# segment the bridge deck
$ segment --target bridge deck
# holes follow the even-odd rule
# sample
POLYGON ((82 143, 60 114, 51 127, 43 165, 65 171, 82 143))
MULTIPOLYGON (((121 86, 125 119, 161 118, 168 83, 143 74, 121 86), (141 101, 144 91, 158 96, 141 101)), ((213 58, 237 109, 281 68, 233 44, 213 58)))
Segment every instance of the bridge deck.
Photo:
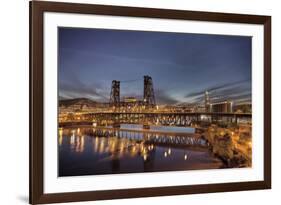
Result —
POLYGON ((251 117, 252 115, 252 113, 223 113, 211 112, 213 113, 207 112, 119 112, 117 111, 113 112, 109 111, 107 112, 94 112, 80 113, 88 115, 86 114, 100 115, 104 114, 121 115, 142 115, 178 115, 195 116, 199 115, 216 116, 228 116, 247 117, 251 117))

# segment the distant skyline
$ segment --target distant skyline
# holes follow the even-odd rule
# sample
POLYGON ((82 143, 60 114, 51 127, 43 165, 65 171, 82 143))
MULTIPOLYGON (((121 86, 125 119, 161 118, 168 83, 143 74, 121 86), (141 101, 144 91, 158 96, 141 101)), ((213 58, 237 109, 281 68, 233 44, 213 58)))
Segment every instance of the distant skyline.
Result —
POLYGON ((59 28, 58 62, 59 86, 59 97, 63 99, 86 98, 101 102, 109 102, 111 84, 112 80, 121 80, 121 97, 130 96, 142 99, 143 91, 143 75, 152 76, 155 94, 156 103, 161 104, 202 103, 204 99, 204 91, 209 90, 211 100, 215 101, 228 99, 238 103, 251 103, 251 37, 218 35, 177 33, 97 29, 65 28, 59 28))

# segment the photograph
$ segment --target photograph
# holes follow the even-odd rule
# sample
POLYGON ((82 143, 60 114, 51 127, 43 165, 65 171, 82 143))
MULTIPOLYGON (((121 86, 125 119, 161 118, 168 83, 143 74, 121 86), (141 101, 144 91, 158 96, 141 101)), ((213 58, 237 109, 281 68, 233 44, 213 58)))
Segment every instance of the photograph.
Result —
POLYGON ((223 8, 215 12, 211 10, 192 10, 188 7, 166 9, 155 7, 130 6, 38 1, 29 1, 29 89, 29 204, 58 203, 168 196, 271 189, 272 185, 271 125, 272 107, 271 94, 272 16, 248 12, 229 12, 223 8))
POLYGON ((172 171, 198 170, 251 167, 252 156, 251 109, 251 78, 252 40, 251 36, 240 36, 144 31, 58 27, 58 155, 59 177, 72 176, 172 171))

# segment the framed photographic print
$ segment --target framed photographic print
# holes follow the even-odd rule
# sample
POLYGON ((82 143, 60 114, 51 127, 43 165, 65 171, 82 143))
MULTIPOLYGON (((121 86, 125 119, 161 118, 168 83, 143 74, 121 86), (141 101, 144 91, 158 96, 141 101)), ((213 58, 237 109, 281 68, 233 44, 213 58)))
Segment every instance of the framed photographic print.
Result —
POLYGON ((30 1, 30 203, 33 204, 157 196, 247 190, 271 188, 271 16, 266 16, 141 8, 49 2, 30 1))

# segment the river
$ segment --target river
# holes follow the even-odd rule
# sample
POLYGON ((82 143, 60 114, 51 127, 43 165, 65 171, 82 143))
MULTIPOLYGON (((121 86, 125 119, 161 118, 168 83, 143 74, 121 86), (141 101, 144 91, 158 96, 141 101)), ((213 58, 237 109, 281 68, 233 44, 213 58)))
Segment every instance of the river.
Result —
POLYGON ((151 126, 149 130, 144 130, 141 125, 121 125, 120 129, 114 129, 110 127, 103 129, 88 127, 75 127, 59 129, 58 143, 59 149, 59 176, 71 176, 92 175, 109 174, 132 173, 168 171, 193 170, 221 168, 223 164, 219 159, 213 156, 204 140, 192 137, 195 131, 194 128, 182 127, 151 126))

